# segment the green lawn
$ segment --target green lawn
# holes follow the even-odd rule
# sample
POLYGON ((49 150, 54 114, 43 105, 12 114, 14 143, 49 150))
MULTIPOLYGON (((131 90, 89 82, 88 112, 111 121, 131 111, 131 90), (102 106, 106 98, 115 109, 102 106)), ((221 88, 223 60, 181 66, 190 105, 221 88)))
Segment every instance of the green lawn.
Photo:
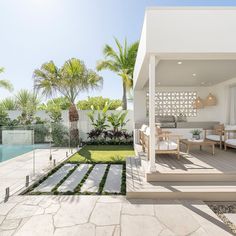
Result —
POLYGON ((68 161, 71 162, 82 162, 80 163, 89 162, 118 162, 124 162, 126 158, 130 156, 135 156, 134 151, 132 146, 124 145, 88 145, 83 148, 77 153, 71 157, 70 157, 68 161))

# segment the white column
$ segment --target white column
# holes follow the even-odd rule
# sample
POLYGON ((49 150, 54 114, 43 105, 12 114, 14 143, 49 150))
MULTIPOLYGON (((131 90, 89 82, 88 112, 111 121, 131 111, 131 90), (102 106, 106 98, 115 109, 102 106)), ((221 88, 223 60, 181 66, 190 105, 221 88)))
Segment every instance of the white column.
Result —
POLYGON ((156 144, 155 137, 155 89, 156 71, 155 73, 156 65, 156 59, 154 55, 152 55, 150 56, 149 67, 149 123, 150 129, 149 148, 150 167, 149 171, 151 172, 155 172, 156 171, 155 164, 155 142, 156 144))

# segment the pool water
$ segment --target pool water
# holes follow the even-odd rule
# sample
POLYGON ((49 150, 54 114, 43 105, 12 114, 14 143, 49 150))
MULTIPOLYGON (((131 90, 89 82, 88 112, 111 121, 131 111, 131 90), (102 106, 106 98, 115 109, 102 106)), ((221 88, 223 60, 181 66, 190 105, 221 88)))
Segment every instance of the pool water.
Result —
POLYGON ((48 146, 49 145, 42 144, 38 144, 36 145, 0 145, 0 162, 2 162, 13 158, 31 151, 35 149, 41 148, 45 147, 44 148, 48 146))

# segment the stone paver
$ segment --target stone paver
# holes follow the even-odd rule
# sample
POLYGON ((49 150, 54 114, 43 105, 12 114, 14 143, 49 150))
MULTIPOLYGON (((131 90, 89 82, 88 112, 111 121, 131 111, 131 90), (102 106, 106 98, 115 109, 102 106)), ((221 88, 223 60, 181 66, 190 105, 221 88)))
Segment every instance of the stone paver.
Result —
POLYGON ((120 193, 121 191, 122 176, 122 172, 123 166, 121 165, 111 165, 109 169, 109 170, 105 184, 103 191, 105 192, 114 193, 120 193))
MULTIPOLYGON (((49 161, 49 157, 50 149, 36 149, 34 153, 35 153, 35 175, 33 175, 33 153, 32 151, 6 161, 0 163, 0 202, 4 200, 5 192, 5 188, 10 187, 10 194, 12 195, 21 189, 25 187, 25 179, 28 174, 31 182, 35 180, 35 178, 41 176, 50 170, 54 166, 49 161)), ((68 149, 60 148, 56 148, 58 149, 52 148, 52 154, 53 158, 58 163, 62 161, 66 158, 66 152, 68 152, 68 149)))
POLYGON ((64 165, 58 170, 43 182, 37 187, 32 191, 36 192, 49 192, 65 177, 71 169, 72 170, 75 166, 75 164, 68 164, 68 163, 64 165))
POLYGON ((19 231, 15 233, 15 236, 24 236, 28 235, 41 236, 45 235, 50 236, 52 236, 54 231, 52 215, 46 214, 44 215, 34 216, 29 219, 19 230, 19 231), (33 227, 33 232, 32 229, 32 225, 33 227))
POLYGON ((76 187, 81 181, 89 169, 92 165, 90 164, 81 164, 66 180, 58 189, 59 192, 65 192, 69 191, 73 192, 73 191, 76 187))
MULTIPOLYGON (((56 229, 54 236, 69 236, 73 235, 84 236, 95 236, 95 225, 91 224, 85 224, 81 225, 75 226, 64 228, 62 228, 56 229)), ((103 236, 105 236, 104 234, 103 236)))
POLYGON ((97 225, 115 225, 120 224, 121 205, 121 203, 111 204, 108 205, 107 203, 97 203, 95 207, 91 216, 91 222, 97 225))
POLYGON ((82 187, 81 190, 81 192, 91 192, 95 193, 98 192, 100 183, 105 172, 107 165, 105 164, 96 164, 85 182, 82 187))
POLYGON ((229 219, 228 220, 234 224, 236 227, 236 213, 227 213, 223 215, 227 216, 225 217, 229 219))
POLYGON ((197 201, 162 201, 142 199, 132 200, 128 200, 122 196, 87 196, 83 195, 70 196, 66 195, 56 196, 51 196, 39 195, 36 200, 34 196, 17 196, 10 198, 8 203, 0 205, 1 210, 6 205, 7 210, 4 211, 5 215, 0 224, 0 235, 3 236, 32 236, 78 236, 134 236, 144 235, 147 236, 174 236, 178 235, 185 236, 203 236, 208 235, 219 236, 230 236, 228 229, 216 215, 203 202, 197 201), (12 204, 10 209, 8 204, 12 204))

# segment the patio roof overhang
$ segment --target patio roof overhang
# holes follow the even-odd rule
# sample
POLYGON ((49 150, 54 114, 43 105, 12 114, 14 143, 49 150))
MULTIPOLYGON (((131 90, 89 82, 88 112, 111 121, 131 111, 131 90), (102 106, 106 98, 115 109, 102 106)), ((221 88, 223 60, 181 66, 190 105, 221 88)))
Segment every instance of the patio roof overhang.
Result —
POLYGON ((236 8, 232 7, 228 8, 220 7, 200 7, 188 8, 149 8, 146 10, 142 32, 134 73, 134 117, 142 117, 145 112, 142 108, 145 107, 146 95, 143 91, 148 87, 149 93, 149 125, 150 129, 149 144, 150 172, 155 171, 155 149, 156 145, 155 140, 155 88, 162 85, 167 86, 200 86, 197 83, 216 84, 229 79, 236 78, 236 8), (199 77, 196 81, 193 77, 199 77))
MULTIPOLYGON (((158 76, 156 76, 157 81, 167 86, 176 86, 181 84, 171 84, 173 74, 175 77, 174 81, 178 81, 186 86, 186 77, 191 76, 198 72, 199 81, 203 82, 205 77, 209 77, 207 83, 215 84, 222 81, 236 77, 236 8, 232 7, 228 8, 220 7, 200 7, 188 8, 149 8, 146 10, 138 54, 135 67, 134 76, 134 90, 141 90, 148 82, 149 72, 150 56, 155 56, 156 60, 156 69, 158 67, 158 76), (184 62, 182 66, 177 66, 179 61, 184 62)), ((190 82, 188 86, 195 86, 194 82, 190 82)))

